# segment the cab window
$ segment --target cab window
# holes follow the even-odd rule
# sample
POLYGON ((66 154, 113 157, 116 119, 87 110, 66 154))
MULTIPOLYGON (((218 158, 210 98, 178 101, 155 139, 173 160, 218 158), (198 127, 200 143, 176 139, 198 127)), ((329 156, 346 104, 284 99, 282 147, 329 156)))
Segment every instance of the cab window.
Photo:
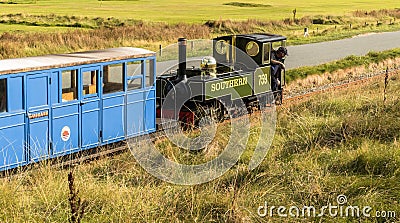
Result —
POLYGON ((263 64, 269 64, 270 62, 270 43, 264 43, 263 46, 263 64))

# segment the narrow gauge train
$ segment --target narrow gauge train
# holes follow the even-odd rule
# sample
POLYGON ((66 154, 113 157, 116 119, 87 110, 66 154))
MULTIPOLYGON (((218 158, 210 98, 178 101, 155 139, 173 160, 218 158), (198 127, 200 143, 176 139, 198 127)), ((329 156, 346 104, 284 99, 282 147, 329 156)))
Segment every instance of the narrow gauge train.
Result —
POLYGON ((211 116, 217 119, 223 119, 235 113, 244 113, 251 111, 254 107, 259 108, 275 101, 282 103, 283 89, 285 82, 285 71, 280 69, 277 79, 280 83, 277 88, 272 91, 271 86, 271 55, 273 50, 286 45, 286 37, 273 34, 248 34, 244 35, 234 35, 215 38, 212 43, 212 56, 203 57, 199 63, 200 67, 187 68, 186 61, 187 40, 183 38, 178 40, 179 50, 179 68, 159 76, 156 81, 157 91, 157 123, 164 122, 168 123, 168 120, 178 120, 186 124, 196 125, 205 116, 211 116), (247 111, 238 111, 238 108, 243 106, 235 106, 243 102, 247 111))
MULTIPOLYGON (((224 111, 217 99, 226 98, 233 103, 241 98, 249 106, 260 101, 260 96, 271 94, 270 81, 270 59, 272 49, 286 44, 286 38, 280 35, 264 34, 251 34, 219 37, 213 40, 213 56, 203 58, 200 68, 186 68, 186 39, 179 39, 179 67, 176 72, 162 75, 156 78, 156 53, 144 49, 125 47, 94 51, 0 60, 0 171, 6 170, 47 159, 58 157, 124 140, 128 138, 156 132, 156 116, 161 117, 161 108, 168 94, 173 93, 177 102, 182 94, 190 98, 182 108, 173 107, 173 111, 178 114, 181 121, 194 123, 198 108, 224 111), (235 91, 239 94, 230 94, 235 91)), ((284 83, 284 73, 279 79, 282 84, 275 93, 278 97, 282 95, 282 87, 284 83)))

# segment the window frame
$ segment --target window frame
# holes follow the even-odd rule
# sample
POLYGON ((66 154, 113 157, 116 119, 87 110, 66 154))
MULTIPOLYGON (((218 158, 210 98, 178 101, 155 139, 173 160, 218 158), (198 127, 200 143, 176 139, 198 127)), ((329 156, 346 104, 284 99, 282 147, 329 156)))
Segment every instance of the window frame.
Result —
POLYGON ((125 92, 126 86, 125 81, 126 83, 126 64, 128 63, 119 61, 115 63, 110 63, 102 66, 102 73, 103 71, 102 80, 102 94, 105 95, 116 93, 121 93, 125 92), (106 78, 106 76, 110 77, 110 73, 107 73, 110 71, 110 67, 114 67, 112 66, 120 66, 121 70, 121 80, 122 88, 117 89, 119 90, 114 90, 106 92, 105 91, 106 87, 106 83, 118 83, 116 82, 105 82, 106 78), (106 67, 108 68, 107 72, 104 71, 106 71, 106 67))
POLYGON ((73 101, 78 100, 78 79, 79 69, 77 68, 69 68, 61 70, 60 71, 60 87, 61 91, 59 91, 61 95, 60 94, 60 98, 59 102, 61 103, 65 103, 73 101), (65 93, 62 91, 64 90, 63 83, 63 74, 68 71, 70 72, 71 86, 70 88, 64 88, 67 89, 74 89, 74 91, 65 92, 65 93), (69 93, 72 92, 73 94, 73 99, 69 100, 63 98, 63 94, 67 93, 69 93), (75 81, 72 81, 72 75, 75 75, 74 80, 75 81), (72 71, 75 71, 75 74, 72 74, 72 71), (75 87, 73 87, 72 83, 74 83, 75 87))
POLYGON ((144 88, 143 85, 143 79, 145 79, 141 76, 137 75, 135 76, 129 77, 127 80, 127 91, 130 91, 142 89, 144 88), (130 81, 134 81, 138 79, 140 79, 140 85, 142 85, 138 88, 134 88, 134 89, 129 88, 129 83, 130 81))
POLYGON ((271 58, 271 43, 269 42, 265 43, 263 43, 263 51, 262 58, 263 64, 270 64, 271 58), (268 60, 265 59, 265 55, 267 55, 268 55, 268 60), (267 54, 266 53, 266 48, 267 46, 268 50, 267 54))
POLYGON ((0 100, 1 100, 1 97, 4 97, 5 101, 4 103, 0 102, 0 105, 2 105, 0 108, 0 114, 9 112, 8 99, 8 79, 6 78, 1 78, 0 80, 0 85, 3 85, 4 87, 4 89, 2 93, 1 91, 0 94, 0 100), (1 82, 5 81, 3 82, 5 83, 1 83, 1 82), (3 93, 5 94, 3 95, 1 95, 3 93))
POLYGON ((145 73, 146 67, 145 69, 146 63, 144 62, 148 59, 142 58, 140 59, 126 62, 126 91, 131 91, 143 89, 145 88, 145 73), (129 82, 137 79, 141 79, 140 84, 141 82, 141 84, 140 88, 130 89, 129 86, 129 82), (137 64, 138 68, 137 68, 133 71, 136 71, 136 69, 140 69, 140 71, 138 72, 134 72, 131 76, 129 73, 129 65, 131 64, 137 64), (137 73, 139 74, 134 74, 137 73))
POLYGON ((145 88, 152 87, 155 85, 155 65, 156 63, 155 58, 150 58, 145 60, 145 82, 144 86, 145 88))

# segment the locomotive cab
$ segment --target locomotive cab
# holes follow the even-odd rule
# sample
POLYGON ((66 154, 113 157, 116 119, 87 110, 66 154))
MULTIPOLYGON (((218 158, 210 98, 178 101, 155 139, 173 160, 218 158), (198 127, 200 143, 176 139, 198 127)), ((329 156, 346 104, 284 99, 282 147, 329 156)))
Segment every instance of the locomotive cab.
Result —
POLYGON ((259 106, 261 100, 263 105, 270 104, 275 100, 282 101, 282 93, 285 82, 285 74, 283 70, 277 78, 281 84, 277 87, 276 91, 272 92, 271 85, 271 52, 281 46, 286 46, 286 37, 280 35, 270 34, 246 34, 244 35, 233 35, 218 37, 212 40, 212 54, 210 55, 199 57, 194 65, 192 60, 187 61, 186 54, 186 49, 189 44, 192 48, 194 43, 188 44, 185 38, 180 38, 178 43, 179 47, 178 68, 170 73, 161 75, 157 79, 157 117, 160 118, 162 112, 173 114, 170 119, 178 119, 184 122, 190 122, 195 123, 196 117, 199 110, 205 111, 216 110, 223 113, 218 115, 219 118, 233 112, 226 110, 220 102, 222 98, 227 103, 231 105, 235 104, 239 100, 245 102, 247 106, 259 106), (168 95, 175 101, 172 103, 164 103, 168 95), (275 98, 271 100, 272 93, 275 98))
MULTIPOLYGON (((270 73, 271 75, 271 56, 272 52, 282 46, 286 48, 286 37, 274 34, 245 34, 241 35, 236 35, 219 37, 214 39, 213 55, 218 62, 218 68, 219 72, 224 72, 238 70, 255 71, 255 78, 262 77, 261 83, 267 82, 271 85, 270 73)), ((280 83, 275 94, 282 101, 282 88, 285 84, 285 71, 281 70, 280 75, 277 77, 280 83)), ((257 94, 258 89, 254 89, 256 90, 255 94, 257 94)), ((264 92, 261 88, 260 92, 264 92)))

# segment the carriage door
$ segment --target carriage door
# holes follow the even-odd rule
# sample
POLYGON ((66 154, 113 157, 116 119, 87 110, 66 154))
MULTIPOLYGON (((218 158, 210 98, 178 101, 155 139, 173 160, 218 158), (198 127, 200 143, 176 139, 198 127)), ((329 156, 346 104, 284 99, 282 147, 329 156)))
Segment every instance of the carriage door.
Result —
POLYGON ((80 100, 81 112, 81 147, 93 147, 99 144, 102 134, 100 126, 100 96, 99 92, 100 82, 100 65, 95 67, 89 67, 81 69, 80 78, 81 102, 80 100))
POLYGON ((28 131, 28 137, 27 141, 29 150, 29 158, 34 161, 46 158, 50 155, 49 141, 50 129, 49 127, 50 123, 49 119, 50 109, 50 87, 51 81, 48 73, 36 73, 34 74, 29 74, 27 77, 27 109, 28 131))

